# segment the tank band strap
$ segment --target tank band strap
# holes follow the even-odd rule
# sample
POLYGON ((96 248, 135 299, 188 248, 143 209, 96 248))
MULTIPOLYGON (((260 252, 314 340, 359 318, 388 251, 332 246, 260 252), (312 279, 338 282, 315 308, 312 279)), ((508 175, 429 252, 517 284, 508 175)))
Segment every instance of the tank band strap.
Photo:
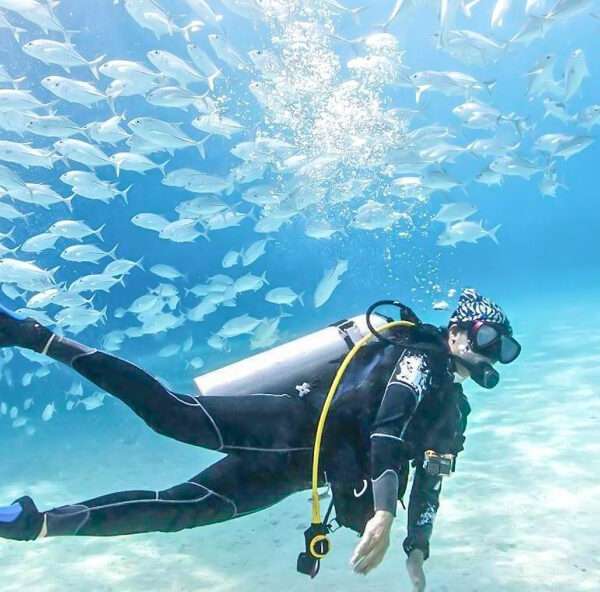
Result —
POLYGON ((349 330, 356 326, 354 322, 347 319, 343 319, 334 323, 328 326, 337 328, 339 332, 344 340, 347 346, 349 351, 355 346, 355 342, 350 334, 349 330))

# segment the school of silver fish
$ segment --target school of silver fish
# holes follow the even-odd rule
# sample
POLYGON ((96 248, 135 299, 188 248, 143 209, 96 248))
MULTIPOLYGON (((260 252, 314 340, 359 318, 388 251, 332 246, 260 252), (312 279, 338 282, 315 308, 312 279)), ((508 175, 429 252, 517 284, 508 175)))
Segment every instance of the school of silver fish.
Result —
MULTIPOLYGON (((73 336, 110 318, 119 328, 105 334, 102 347, 115 353, 128 341, 189 326, 190 336, 156 350, 161 359, 188 353, 187 367, 195 372, 205 366, 204 358, 194 355, 193 326, 219 310, 229 319, 205 341, 215 351, 228 351, 233 340, 245 335, 252 351, 278 343, 281 323, 297 305, 319 308, 328 302, 352 265, 351 257, 323 263, 322 275, 305 301, 305 285, 277 286, 254 264, 299 225, 306 238, 316 241, 342 240, 351 233, 386 233, 399 240, 410 239, 435 195, 445 202, 428 217, 440 248, 487 239, 498 242, 499 226, 475 219, 477 187, 501 185, 505 177, 519 177, 546 198, 567 190, 560 167, 595 142, 594 129, 600 125, 600 105, 582 101, 591 87, 587 58, 582 48, 549 55, 536 50, 536 43, 557 29, 565 34, 576 19, 598 19, 596 0, 495 0, 491 5, 475 0, 392 0, 384 23, 369 24, 369 1, 356 8, 337 0, 108 0, 103 7, 114 15, 114 29, 136 26, 152 48, 136 56, 90 55, 69 17, 69 0, 0 0, 0 33, 7 46, 0 57, 0 279, 2 293, 20 311, 59 331, 73 336), (453 64, 446 71, 410 66, 419 49, 406 44, 397 30, 436 12, 436 33, 422 42, 453 64), (503 91, 487 72, 520 55, 524 70, 514 84, 526 104, 540 109, 541 117, 502 111, 495 99, 503 91), (159 259, 160 240, 183 244, 190 257, 219 257, 223 271, 198 283, 159 259), (128 253, 126 239, 106 246, 102 232, 113 224, 119 208, 127 208, 130 227, 156 246, 143 259, 128 253), (211 253, 211 238, 220 231, 241 226, 252 229, 256 238, 220 254, 211 253), (274 306, 272 315, 262 318, 234 313, 250 294, 274 306), (86 199, 110 205, 103 217, 83 219, 77 212, 86 199), (440 100, 456 124, 440 125, 426 107, 432 99, 440 100), (477 174, 467 179, 449 171, 467 158, 480 163, 477 174), (235 42, 242 27, 255 31, 262 42, 259 48, 235 42), (153 196, 136 193, 136 178, 149 174, 156 188, 153 196), (143 274, 147 290, 128 293, 128 274, 143 274), (125 290, 129 306, 112 308, 106 294, 125 290), (43 74, 32 78, 14 64, 29 60, 43 74), (44 217, 43 232, 31 232, 28 219, 44 217), (205 163, 217 153, 224 166, 218 172, 205 163), (35 183, 38 170, 44 168, 51 181, 35 183), (486 29, 476 31, 473 22, 485 16, 486 29), (540 124, 551 122, 553 131, 539 132, 540 124)), ((0 414, 32 435, 36 430, 32 414, 48 422, 60 408, 94 410, 104 403, 102 392, 86 394, 81 383, 75 381, 62 404, 50 402, 37 412, 30 397, 19 408, 0 401, 0 414)), ((48 360, 31 352, 21 352, 36 368, 18 379, 24 388, 48 375, 48 360)), ((10 366, 14 351, 0 351, 0 378, 10 387, 15 381, 10 366)), ((435 310, 447 309, 453 290, 432 302, 435 310)))

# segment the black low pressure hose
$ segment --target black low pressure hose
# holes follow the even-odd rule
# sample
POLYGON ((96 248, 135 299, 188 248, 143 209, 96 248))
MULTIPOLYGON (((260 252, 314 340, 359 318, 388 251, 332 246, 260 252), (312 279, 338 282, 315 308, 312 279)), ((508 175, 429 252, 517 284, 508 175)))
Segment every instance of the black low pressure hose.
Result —
MULTIPOLYGON (((411 308, 405 305, 398 300, 384 299, 383 300, 379 300, 370 305, 365 314, 366 316, 366 324, 370 332, 380 341, 390 344, 397 344, 395 340, 385 337, 374 327, 371 321, 371 317, 374 311, 381 306, 394 306, 400 310, 400 319, 406 321, 416 324, 421 324, 420 320, 411 308)), ((389 323, 394 319, 392 319, 384 316, 389 323)))

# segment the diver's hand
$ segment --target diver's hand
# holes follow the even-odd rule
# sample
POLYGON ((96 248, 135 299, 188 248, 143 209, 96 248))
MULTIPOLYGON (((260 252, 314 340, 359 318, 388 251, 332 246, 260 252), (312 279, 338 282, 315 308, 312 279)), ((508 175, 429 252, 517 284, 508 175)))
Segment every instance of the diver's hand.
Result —
POLYGON ((426 581, 423 569, 424 557, 423 551, 419 549, 413 549, 410 554, 406 562, 407 571, 413 586, 412 592, 425 592, 426 581))
POLYGON ((361 539, 355 550, 350 562, 352 568, 357 573, 365 575, 374 568, 381 563, 389 545, 391 526, 395 516, 390 511, 377 511, 373 517, 368 521, 361 539))

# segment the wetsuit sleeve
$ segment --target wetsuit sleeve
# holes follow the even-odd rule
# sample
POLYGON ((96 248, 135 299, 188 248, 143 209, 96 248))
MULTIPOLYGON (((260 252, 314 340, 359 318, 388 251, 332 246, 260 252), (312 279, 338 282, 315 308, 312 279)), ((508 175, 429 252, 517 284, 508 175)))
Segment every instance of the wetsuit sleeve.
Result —
POLYGON ((416 469, 409 501, 407 521, 407 536, 403 543, 403 548, 408 556, 413 549, 419 549, 423 551, 425 560, 429 557, 429 545, 433 529, 434 522, 439 506, 439 499, 442 483, 442 477, 429 475, 420 462, 416 469))
POLYGON ((432 370, 426 354, 406 349, 397 361, 393 372, 388 382, 374 422, 371 428, 370 441, 371 470, 375 511, 386 510, 396 514, 399 485, 402 473, 402 466, 410 459, 410 452, 404 440, 404 435, 422 399, 432 387, 432 370))

